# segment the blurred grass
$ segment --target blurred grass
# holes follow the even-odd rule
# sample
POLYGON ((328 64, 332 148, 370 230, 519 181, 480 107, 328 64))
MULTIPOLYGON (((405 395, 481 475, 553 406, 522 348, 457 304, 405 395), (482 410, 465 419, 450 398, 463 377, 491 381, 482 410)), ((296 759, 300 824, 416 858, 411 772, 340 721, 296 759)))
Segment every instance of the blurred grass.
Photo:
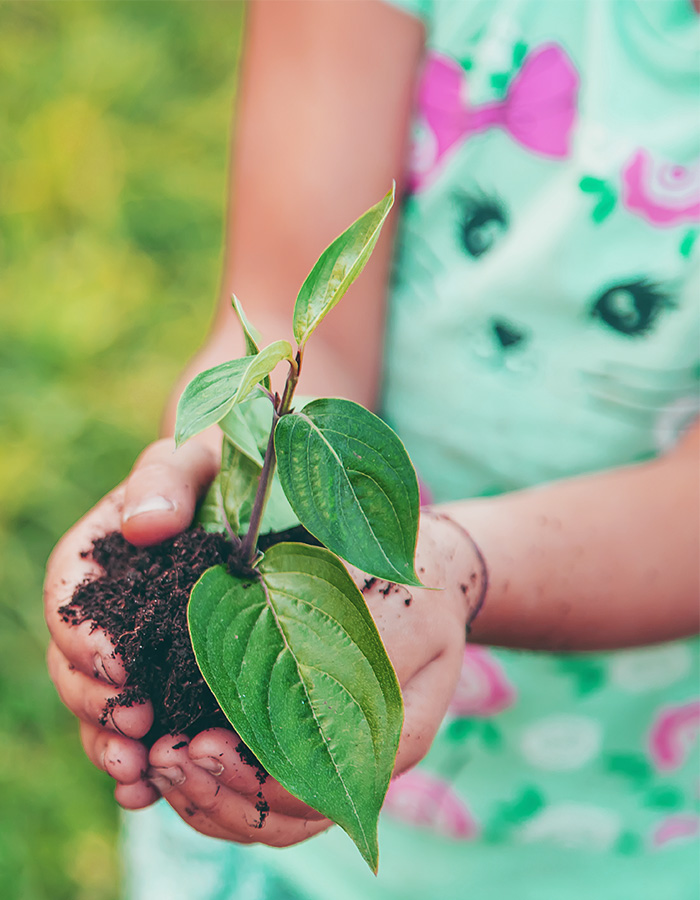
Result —
POLYGON ((156 436, 160 410, 173 378, 203 337, 214 301, 219 269, 229 121, 242 16, 240 3, 202 0, 114 2, 107 0, 12 0, 0 3, 0 573, 0 894, 8 900, 111 900, 118 896, 117 811, 109 779, 92 768, 81 753, 75 722, 61 706, 45 674, 44 653, 47 637, 39 603, 43 571, 52 544, 81 514, 124 476, 141 447, 156 436))

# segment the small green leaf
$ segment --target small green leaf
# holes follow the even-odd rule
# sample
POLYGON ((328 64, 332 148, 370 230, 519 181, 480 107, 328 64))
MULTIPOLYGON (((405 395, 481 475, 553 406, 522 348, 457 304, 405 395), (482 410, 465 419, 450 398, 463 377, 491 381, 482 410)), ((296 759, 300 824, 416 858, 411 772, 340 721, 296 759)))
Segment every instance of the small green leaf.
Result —
POLYGON ((233 407, 219 423, 221 429, 228 440, 262 469, 266 439, 261 447, 254 417, 259 409, 268 413, 268 423, 267 434, 269 434, 272 418, 272 407, 268 399, 264 397, 259 397, 233 407), (256 407, 255 412, 251 413, 251 407, 256 407))
POLYGON ((282 416, 275 430, 275 444, 280 480, 292 508, 303 525, 327 547, 352 564, 377 577, 406 584, 421 585, 413 569, 419 514, 419 495, 416 475, 405 448, 396 434, 379 418, 356 403, 339 399, 320 399, 311 402, 300 412, 282 416))
MULTIPOLYGON (((261 339, 261 334, 249 321, 236 295, 232 293, 231 298, 233 310, 238 319, 244 334, 247 355, 253 356, 259 354, 259 346, 261 339)), ((270 389, 270 380, 268 375, 262 381, 263 386, 268 390, 270 389)))
POLYGON ((308 338, 325 316, 339 301, 363 269, 377 241, 383 224, 394 202, 395 194, 395 184, 380 202, 368 210, 326 248, 303 283, 295 304, 293 320, 294 335, 301 349, 308 338))
POLYGON ((221 533, 226 531, 225 519, 220 485, 219 476, 217 475, 200 504, 195 515, 194 524, 202 527, 206 532, 217 532, 221 533))
POLYGON ((293 352, 290 343, 284 339, 270 344, 253 357, 242 378, 232 405, 237 405, 247 398, 259 383, 265 379, 281 360, 293 360, 293 352))
POLYGON ((250 323, 236 295, 233 293, 231 297, 233 310, 237 316, 243 331, 246 344, 246 354, 252 356, 259 354, 259 345, 261 338, 260 332, 250 323))
POLYGON ((222 503, 225 514, 234 533, 240 534, 248 523, 261 473, 261 468, 225 437, 223 442, 221 471, 219 477, 222 503))
POLYGON ((231 724, 267 771, 295 796, 336 822, 348 833, 374 872, 378 864, 377 820, 395 762, 403 715, 398 681, 362 596, 340 561, 324 548, 282 543, 270 548, 261 564, 259 578, 243 579, 230 575, 221 565, 206 571, 193 589, 188 609, 189 630, 199 668, 231 724))
MULTIPOLYGON (((225 439, 222 455, 222 468, 219 478, 221 499, 220 504, 233 531, 240 536, 247 531, 262 468, 225 439)), ((261 525, 261 533, 285 531, 298 525, 299 521, 290 506, 275 472, 273 476, 261 525)))
MULTIPOLYGON (((224 498, 218 497, 219 508, 225 508, 231 525, 237 533, 243 533, 247 528, 252 507, 248 501, 239 503, 237 499, 250 498, 249 489, 253 481, 257 485, 272 424, 272 406, 266 397, 256 397, 234 407, 219 424, 228 442, 239 451, 241 455, 235 455, 224 447, 222 454, 222 472, 220 478, 231 489, 223 488, 224 498), (234 473, 227 473, 232 466, 238 470, 234 473)), ((275 471, 273 477, 261 527, 261 533, 284 531, 299 525, 299 521, 290 506, 275 471)), ((211 521, 216 522, 217 512, 210 503, 205 513, 211 521)), ((223 512, 219 512, 220 527, 215 530, 224 531, 223 512)))
POLYGON ((227 414, 232 407, 240 382, 250 363, 256 357, 244 357, 218 365, 195 376, 185 388, 178 402, 176 418, 175 438, 177 446, 219 421, 227 414))

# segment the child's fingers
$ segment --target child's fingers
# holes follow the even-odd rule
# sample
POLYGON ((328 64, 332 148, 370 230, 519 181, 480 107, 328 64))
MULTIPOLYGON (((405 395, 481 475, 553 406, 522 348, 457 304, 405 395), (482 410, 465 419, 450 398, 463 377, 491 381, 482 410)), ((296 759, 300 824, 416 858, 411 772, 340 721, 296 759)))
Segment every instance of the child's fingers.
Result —
MULTIPOLYGON (((47 662, 50 677, 56 688, 63 703, 80 719, 96 725, 103 725, 101 721, 107 701, 119 694, 118 690, 107 688, 96 679, 88 677, 73 666, 53 641, 48 645, 47 662)), ((124 736, 138 739, 144 736, 151 726, 153 719, 152 705, 148 702, 128 707, 115 707, 107 716, 103 726, 124 736)))
POLYGON ((287 816, 258 808, 247 798, 220 785, 216 785, 216 779, 208 776, 212 783, 210 787, 212 793, 219 787, 218 793, 207 808, 202 807, 187 793, 185 786, 188 780, 167 792, 165 796, 167 801, 187 823, 203 833, 243 843, 264 843, 270 846, 283 847, 297 843, 328 828, 332 823, 326 819, 314 821, 287 816))
POLYGON ((248 844, 254 842, 242 836, 237 836, 217 823, 206 813, 194 806, 190 800, 177 789, 173 789, 165 795, 165 799, 184 821, 201 834, 226 840, 234 840, 239 843, 248 844))
POLYGON ((219 460, 209 438, 201 437, 190 440, 176 450, 174 440, 164 439, 151 444, 140 456, 125 484, 125 499, 121 525, 124 536, 132 543, 142 546, 158 543, 183 531, 190 525, 197 501, 217 473, 219 460))
POLYGON ((124 784, 134 784, 142 780, 148 765, 148 750, 141 742, 117 734, 104 728, 80 721, 81 740, 86 754, 93 764, 107 773, 118 782, 124 784))
POLYGON ((145 808, 159 799, 159 794, 145 779, 131 784, 117 784, 114 793, 116 801, 125 809, 134 810, 145 808))
MULTIPOLYGON (((223 729, 209 729, 193 738, 189 746, 189 757, 196 764, 217 777, 219 782, 236 791, 250 795, 257 795, 261 790, 270 809, 285 815, 313 819, 325 818, 320 813, 292 795, 275 780, 256 767, 246 762, 239 749, 242 740, 233 732, 223 729)), ((243 754, 249 753, 244 749, 243 754)))
POLYGON ((189 745, 189 758, 196 764, 218 777, 220 781, 232 789, 245 794, 255 794, 259 788, 261 770, 245 761, 236 748, 241 746, 241 739, 234 731, 221 728, 214 728, 200 733, 193 738, 189 745))

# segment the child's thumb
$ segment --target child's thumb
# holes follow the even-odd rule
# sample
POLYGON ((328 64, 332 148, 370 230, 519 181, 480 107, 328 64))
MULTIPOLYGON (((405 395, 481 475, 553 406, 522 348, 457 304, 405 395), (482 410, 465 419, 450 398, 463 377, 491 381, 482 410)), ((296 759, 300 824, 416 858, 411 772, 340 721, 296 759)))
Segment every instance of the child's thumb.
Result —
POLYGON ((176 450, 173 439, 160 440, 148 446, 136 462, 125 484, 125 496, 122 517, 122 533, 131 543, 142 546, 160 542, 185 530, 191 523, 198 499, 216 475, 219 462, 211 444, 194 438, 176 450))

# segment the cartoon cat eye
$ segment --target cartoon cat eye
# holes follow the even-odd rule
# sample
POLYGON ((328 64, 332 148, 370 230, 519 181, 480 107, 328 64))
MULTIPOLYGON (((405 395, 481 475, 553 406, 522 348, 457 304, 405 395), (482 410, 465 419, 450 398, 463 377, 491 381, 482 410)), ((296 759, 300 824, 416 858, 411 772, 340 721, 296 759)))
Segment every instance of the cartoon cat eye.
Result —
POLYGON ((639 279, 613 285, 607 288, 598 297, 591 308, 590 317, 601 319, 604 323, 620 333, 630 337, 642 336, 651 330, 660 312, 664 309, 674 307, 667 293, 660 285, 645 279, 639 279))
POLYGON ((460 243, 469 255, 476 259, 491 250, 498 238, 508 229, 509 223, 508 212, 502 200, 495 194, 490 196, 482 192, 471 194, 462 194, 457 198, 460 206, 459 235, 460 243))

